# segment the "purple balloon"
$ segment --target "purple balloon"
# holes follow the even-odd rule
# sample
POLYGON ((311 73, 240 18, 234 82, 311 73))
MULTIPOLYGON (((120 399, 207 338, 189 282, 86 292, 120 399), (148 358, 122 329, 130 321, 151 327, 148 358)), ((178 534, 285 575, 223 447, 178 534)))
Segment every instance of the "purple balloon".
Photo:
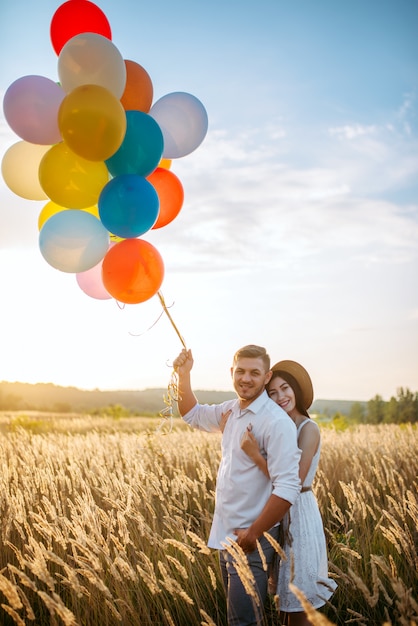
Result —
POLYGON ((51 145, 63 141, 58 125, 58 110, 66 94, 58 84, 46 77, 35 75, 29 75, 20 78, 13 82, 6 91, 3 102, 4 114, 9 125, 16 134, 27 142, 44 145, 51 145))

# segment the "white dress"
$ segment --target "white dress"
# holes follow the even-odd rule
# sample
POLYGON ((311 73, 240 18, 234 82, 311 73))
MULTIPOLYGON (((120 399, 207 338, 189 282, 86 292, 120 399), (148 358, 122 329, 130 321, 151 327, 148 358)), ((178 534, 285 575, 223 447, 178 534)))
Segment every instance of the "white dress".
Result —
MULTIPOLYGON (((337 586, 334 580, 328 578, 328 557, 322 519, 315 496, 311 490, 301 492, 297 500, 291 507, 283 522, 285 541, 284 548, 287 558, 280 561, 278 584, 277 592, 279 596, 280 610, 288 613, 304 611, 295 595, 289 589, 289 582, 293 583, 306 597, 315 609, 323 606, 333 593, 337 586), (294 576, 291 581, 292 558, 294 563, 294 576)), ((302 487, 310 487, 315 476, 320 456, 320 444, 319 444, 302 487)), ((312 419, 308 418, 299 425, 297 432, 298 440, 302 427, 312 419)))

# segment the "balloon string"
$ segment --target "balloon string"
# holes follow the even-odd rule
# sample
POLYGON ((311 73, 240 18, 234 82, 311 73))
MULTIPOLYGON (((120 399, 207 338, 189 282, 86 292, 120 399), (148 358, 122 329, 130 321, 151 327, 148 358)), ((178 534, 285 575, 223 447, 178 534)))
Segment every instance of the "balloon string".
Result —
POLYGON ((165 423, 169 420, 169 432, 171 432, 173 428, 173 402, 177 402, 179 400, 178 389, 178 378, 177 373, 173 369, 171 376, 170 381, 168 385, 167 394, 163 396, 165 408, 160 411, 158 415, 162 418, 157 430, 157 432, 162 430, 165 423))
MULTIPOLYGON (((167 395, 163 396, 165 407, 159 414, 162 419, 157 431, 161 431, 164 424, 169 419, 169 432, 171 432, 173 427, 173 402, 179 401, 178 380, 177 372, 173 369, 168 387, 167 395)), ((177 334, 184 348, 187 349, 185 342, 178 329, 167 307, 162 293, 158 290, 157 294, 164 311, 177 334)))
MULTIPOLYGON (((159 414, 162 419, 162 421, 158 429, 160 431, 167 420, 169 420, 169 431, 171 432, 173 425, 173 402, 178 401, 179 397, 178 382, 178 377, 177 372, 173 369, 168 387, 167 394, 164 398, 165 407, 159 414)), ((162 293, 159 290, 157 293, 164 311, 177 334, 184 348, 187 349, 185 342, 178 329, 167 307, 162 293)))
POLYGON ((162 317, 164 313, 164 311, 162 311, 159 315, 157 319, 155 321, 147 330, 142 333, 138 334, 133 333, 129 331, 129 333, 132 337, 133 336, 139 337, 143 335, 154 327, 162 317))
POLYGON ((181 342, 184 348, 187 349, 186 346, 185 342, 171 316, 165 303, 164 297, 160 291, 158 291, 157 294, 159 298, 164 311, 169 319, 181 342))

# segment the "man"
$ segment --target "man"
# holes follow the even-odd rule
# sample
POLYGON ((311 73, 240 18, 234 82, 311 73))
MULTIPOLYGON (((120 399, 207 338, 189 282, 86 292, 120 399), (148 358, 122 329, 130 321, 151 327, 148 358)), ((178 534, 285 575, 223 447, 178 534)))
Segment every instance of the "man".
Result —
POLYGON ((223 431, 222 442, 222 459, 218 470, 215 509, 208 545, 220 551, 220 562, 227 598, 228 622, 230 626, 253 626, 263 624, 263 607, 267 594, 268 573, 265 565, 271 564, 275 551, 264 535, 267 530, 276 540, 278 535, 278 524, 300 493, 299 467, 300 451, 297 446, 296 431, 294 423, 280 407, 268 397, 265 388, 271 377, 270 358, 265 349, 259 346, 249 345, 238 350, 234 356, 231 371, 234 388, 238 398, 218 405, 200 405, 191 388, 191 374, 193 359, 191 351, 184 349, 175 360, 173 365, 177 373, 179 390, 178 407, 181 416, 191 427, 210 432, 223 431), (240 442, 247 429, 252 430, 267 461, 270 480, 241 449, 240 442), (234 540, 243 551, 254 578, 256 595, 247 592, 239 572, 242 572, 230 546, 234 546, 234 540), (261 544, 264 555, 260 557, 257 542, 261 544), (229 417, 225 423, 224 417, 227 413, 229 417))

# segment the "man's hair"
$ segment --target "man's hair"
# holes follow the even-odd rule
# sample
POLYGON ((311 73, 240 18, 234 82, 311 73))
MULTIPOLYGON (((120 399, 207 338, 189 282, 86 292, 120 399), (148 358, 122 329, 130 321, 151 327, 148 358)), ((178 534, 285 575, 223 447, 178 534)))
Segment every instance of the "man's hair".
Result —
POLYGON ((265 348, 255 345, 248 345, 243 347, 236 351, 234 355, 233 361, 233 365, 235 365, 239 358, 261 358, 267 373, 270 369, 270 357, 267 352, 265 348))

